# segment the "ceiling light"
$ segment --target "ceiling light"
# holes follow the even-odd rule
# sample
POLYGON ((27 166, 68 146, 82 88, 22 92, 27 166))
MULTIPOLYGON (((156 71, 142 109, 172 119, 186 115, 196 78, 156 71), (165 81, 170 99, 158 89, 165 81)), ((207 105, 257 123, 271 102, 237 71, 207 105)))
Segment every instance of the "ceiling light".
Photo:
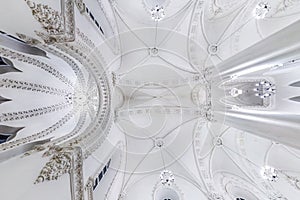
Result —
POLYGON ((235 88, 232 88, 229 93, 231 93, 229 94, 233 97, 236 97, 243 93, 243 91, 239 89, 235 88))
POLYGON ((264 166, 261 170, 261 174, 264 179, 274 182, 278 180, 278 170, 275 169, 275 168, 268 166, 264 166))
POLYGON ((150 10, 152 20, 156 21, 157 22, 161 20, 165 17, 165 14, 163 6, 156 5, 155 7, 150 10))
POLYGON ((274 85, 268 81, 265 80, 261 81, 260 82, 255 84, 256 88, 255 88, 252 90, 256 92, 255 95, 256 96, 261 98, 265 98, 270 97, 270 96, 275 94, 276 92, 276 90, 275 85, 274 85))
POLYGON ((268 12, 270 11, 271 7, 269 4, 270 3, 263 2, 259 2, 261 3, 258 3, 253 12, 254 17, 257 19, 261 19, 265 18, 268 12))
POLYGON ((170 186, 174 183, 175 179, 173 173, 169 170, 163 170, 160 175, 160 178, 162 185, 166 186, 170 186))

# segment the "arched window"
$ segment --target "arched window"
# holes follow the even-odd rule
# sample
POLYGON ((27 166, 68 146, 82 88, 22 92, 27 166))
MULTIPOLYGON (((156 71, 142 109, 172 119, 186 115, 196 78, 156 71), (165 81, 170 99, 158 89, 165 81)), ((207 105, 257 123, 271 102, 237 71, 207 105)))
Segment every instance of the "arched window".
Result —
POLYGON ((98 185, 98 182, 99 184, 102 178, 106 173, 108 168, 110 167, 111 160, 111 158, 103 168, 95 179, 94 181, 93 190, 95 190, 98 185))
POLYGON ((14 138, 19 131, 25 127, 13 127, 2 125, 0 125, 0 144, 4 143, 14 138))

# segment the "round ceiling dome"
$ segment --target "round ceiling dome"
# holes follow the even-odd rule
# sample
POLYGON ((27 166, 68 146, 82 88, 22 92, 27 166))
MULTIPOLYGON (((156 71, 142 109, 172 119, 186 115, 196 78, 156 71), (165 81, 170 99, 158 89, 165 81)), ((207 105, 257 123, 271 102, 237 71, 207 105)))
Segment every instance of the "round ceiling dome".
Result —
POLYGON ((103 101, 103 97, 107 96, 107 90, 105 85, 105 81, 96 80, 92 73, 84 67, 81 63, 69 56, 62 54, 59 50, 52 47, 42 46, 43 45, 34 47, 20 41, 16 41, 3 34, 0 37, 4 41, 0 47, 0 104, 1 108, 0 121, 0 149, 5 150, 33 142, 47 139, 50 143, 57 144, 71 139, 79 135, 91 124, 107 109, 107 100, 103 101))

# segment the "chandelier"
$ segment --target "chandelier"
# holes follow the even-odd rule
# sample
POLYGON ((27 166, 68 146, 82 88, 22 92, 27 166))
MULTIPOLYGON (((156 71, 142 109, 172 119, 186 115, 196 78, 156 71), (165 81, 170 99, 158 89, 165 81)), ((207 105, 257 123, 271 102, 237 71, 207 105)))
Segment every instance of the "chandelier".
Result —
POLYGON ((269 181, 276 182, 278 179, 278 172, 275 168, 268 166, 264 166, 261 170, 261 174, 263 178, 269 181))
POLYGON ((156 5, 155 7, 150 10, 152 20, 156 21, 157 22, 161 20, 165 17, 165 14, 163 6, 156 5))
POLYGON ((275 94, 276 91, 275 86, 268 81, 262 81, 260 82, 255 84, 256 87, 252 90, 256 92, 255 95, 256 96, 260 97, 261 98, 266 98, 274 94, 275 94))
POLYGON ((166 186, 170 186, 174 183, 175 179, 174 175, 173 175, 172 171, 168 170, 163 170, 160 174, 160 178, 162 185, 166 186))
POLYGON ((254 17, 257 19, 261 19, 265 18, 265 17, 269 11, 270 11, 271 7, 268 3, 267 3, 262 2, 258 3, 253 12, 254 17))
POLYGON ((163 172, 162 170, 160 174, 159 178, 160 176, 160 181, 163 186, 170 186, 175 182, 175 178, 172 172, 172 171, 166 169, 165 165, 165 161, 163 156, 162 149, 164 145, 164 143, 161 139, 157 139, 155 143, 156 147, 158 147, 160 150, 161 157, 162 159, 162 163, 164 168, 163 172))

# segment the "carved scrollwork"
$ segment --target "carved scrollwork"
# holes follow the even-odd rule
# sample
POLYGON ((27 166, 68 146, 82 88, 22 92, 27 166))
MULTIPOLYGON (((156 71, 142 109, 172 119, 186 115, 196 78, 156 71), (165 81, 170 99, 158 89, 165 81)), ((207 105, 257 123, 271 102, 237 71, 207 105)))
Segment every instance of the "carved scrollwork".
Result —
POLYGON ((72 147, 74 148, 67 147, 63 148, 55 146, 57 147, 50 148, 49 151, 44 154, 46 156, 52 155, 52 158, 46 164, 41 171, 38 177, 35 182, 35 184, 40 183, 45 181, 56 180, 63 175, 69 173, 72 190, 71 196, 73 200, 80 200, 84 199, 83 196, 83 187, 84 189, 83 180, 83 162, 82 151, 80 147, 72 147))
POLYGON ((69 152, 63 151, 63 149, 59 148, 57 148, 56 151, 53 156, 46 164, 41 171, 39 176, 38 177, 35 182, 36 183, 44 182, 45 181, 56 180, 61 176, 67 173, 70 173, 71 167, 72 154, 69 152))
POLYGON ((43 39, 47 43, 52 43, 71 42, 75 40, 75 33, 74 10, 74 0, 62 0, 62 8, 61 12, 55 10, 49 6, 42 4, 38 4, 34 2, 29 0, 25 0, 25 1, 31 10, 32 14, 35 18, 42 26, 45 32, 35 31, 37 35, 43 39))
POLYGON ((81 14, 85 12, 86 8, 85 3, 81 0, 76 0, 75 2, 77 7, 81 14))
POLYGON ((65 84, 71 87, 73 87, 73 85, 71 81, 65 76, 60 72, 57 70, 52 66, 40 60, 23 54, 4 48, 0 47, 0 54, 5 57, 10 57, 8 58, 13 59, 21 62, 30 64, 37 68, 41 69, 50 74, 54 77, 61 81, 65 84))
POLYGON ((34 3, 36 2, 31 1, 27 1, 27 4, 32 11, 32 15, 36 18, 35 19, 41 23, 44 29, 46 29, 49 34, 59 34, 63 33, 64 29, 63 28, 63 19, 61 14, 57 11, 56 11, 47 5, 39 4, 34 3))

